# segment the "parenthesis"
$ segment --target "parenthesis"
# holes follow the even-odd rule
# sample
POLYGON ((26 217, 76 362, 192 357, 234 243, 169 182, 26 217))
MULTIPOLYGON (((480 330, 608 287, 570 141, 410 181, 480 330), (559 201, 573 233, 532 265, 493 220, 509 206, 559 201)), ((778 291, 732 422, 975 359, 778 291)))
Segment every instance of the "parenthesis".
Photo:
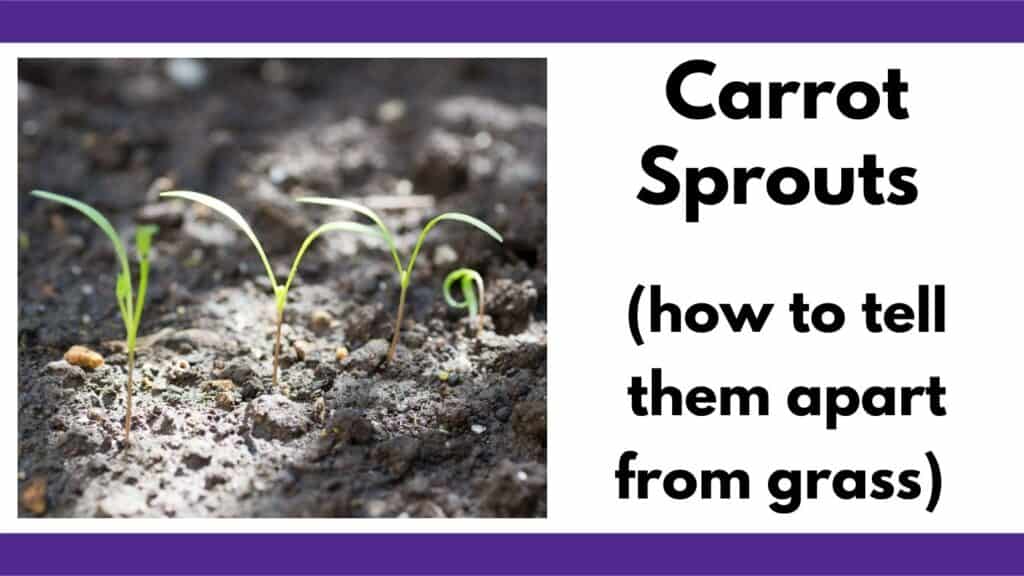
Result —
POLYGON ((638 284, 634 290, 630 301, 628 317, 630 330, 633 339, 637 346, 642 346, 644 342, 640 333, 638 315, 640 301, 645 287, 641 284, 638 284))
POLYGON ((931 470, 932 480, 932 487, 929 501, 926 510, 929 512, 934 512, 940 498, 942 486, 942 476, 940 467, 937 459, 931 450, 925 453, 931 470))

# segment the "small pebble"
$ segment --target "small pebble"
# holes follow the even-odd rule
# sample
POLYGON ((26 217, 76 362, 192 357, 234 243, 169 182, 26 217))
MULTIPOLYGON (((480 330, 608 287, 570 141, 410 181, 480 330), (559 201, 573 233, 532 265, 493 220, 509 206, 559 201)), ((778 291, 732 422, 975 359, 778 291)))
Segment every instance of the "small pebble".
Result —
MULTIPOLYGON (((50 216, 49 220, 50 226, 54 233, 61 236, 67 233, 67 225, 63 218, 60 214, 55 213, 50 216)), ((74 264, 71 268, 72 273, 76 275, 81 274, 81 268, 74 264), (74 272, 77 268, 78 272, 74 272)))
POLYGON ((104 358, 98 353, 86 347, 78 345, 73 345, 64 355, 64 359, 70 364, 90 369, 95 369, 104 364, 104 358))
POLYGON ((349 355, 349 350, 343 346, 336 349, 336 358, 338 362, 343 362, 349 355))
POLYGON ((182 88, 190 89, 195 89, 201 87, 205 82, 207 75, 207 70, 205 64, 198 60, 189 58, 178 58, 167 61, 165 67, 165 71, 167 75, 171 80, 182 88))
POLYGON ((156 195, 160 193, 170 191, 175 188, 175 181, 171 178, 167 176, 160 176, 153 181, 150 186, 149 191, 150 195, 156 195))
POLYGON ((481 131, 476 134, 473 139, 473 142, 476 147, 481 150, 490 147, 493 142, 493 139, 489 132, 481 131))
POLYGON ((442 244, 434 250, 433 257, 433 263, 438 266, 442 267, 451 265, 458 261, 458 254, 449 244, 442 244))
POLYGON ((220 390, 217 394, 215 400, 218 407, 224 410, 230 411, 234 408, 235 402, 234 396, 230 391, 224 390, 220 390))
POLYGON ((278 165, 274 165, 269 170, 268 176, 269 176, 271 182, 276 186, 281 186, 290 178, 290 174, 286 168, 278 165))
POLYGON ((396 195, 402 196, 411 195, 413 191, 414 187, 411 181, 406 179, 402 179, 397 182, 395 187, 395 191, 396 195))
POLYGON ((311 354, 313 349, 313 345, 308 342, 301 340, 294 342, 293 347, 297 357, 301 361, 305 361, 311 354))
POLYGON ((391 124, 400 120, 405 116, 406 110, 406 105, 401 99, 393 99, 384 102, 379 105, 377 112, 378 120, 382 123, 387 124, 391 124))
POLYGON ((368 517, 375 518, 384 516, 387 511, 387 503, 381 500, 370 500, 364 505, 364 509, 368 517))
POLYGON ((326 404, 323 397, 317 397, 313 404, 313 415, 314 419, 318 422, 323 423, 326 418, 326 404))
POLYGON ((45 477, 36 477, 26 483, 26 485, 22 492, 21 499, 22 506, 31 513, 38 516, 45 514, 47 507, 46 496, 47 482, 45 477))
POLYGON ((471 427, 471 431, 476 434, 483 434, 488 429, 484 426, 479 424, 473 424, 471 427))
POLYGON ((310 320, 312 329, 316 331, 321 331, 330 328, 333 321, 333 318, 330 313, 322 309, 316 309, 311 315, 310 320))
POLYGON ((219 379, 217 380, 211 380, 203 383, 203 387, 208 390, 226 391, 229 392, 233 391, 235 387, 233 381, 229 379, 219 379))

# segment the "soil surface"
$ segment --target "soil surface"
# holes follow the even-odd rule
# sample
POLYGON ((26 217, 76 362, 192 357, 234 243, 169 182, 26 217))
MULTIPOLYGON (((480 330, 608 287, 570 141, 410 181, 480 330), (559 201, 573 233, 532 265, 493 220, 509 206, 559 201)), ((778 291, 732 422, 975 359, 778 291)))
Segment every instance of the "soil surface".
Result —
POLYGON ((129 517, 367 516, 376 517, 544 516, 546 512, 546 69, 540 60, 19 61, 19 513, 24 516, 129 517), (505 236, 503 244, 460 222, 443 222, 432 231, 415 266, 397 358, 383 364, 398 302, 398 273, 381 241, 338 231, 322 236, 303 260, 285 311, 280 388, 270 386, 275 310, 269 281, 251 243, 224 218, 194 203, 157 199, 167 189, 192 189, 223 198, 249 219, 283 280, 301 241, 322 221, 360 218, 351 213, 297 204, 294 197, 317 195, 358 199, 381 212, 406 255, 430 216, 453 209, 482 218, 505 236), (107 215, 132 253, 135 226, 159 224, 136 362, 132 443, 123 444, 127 359, 114 287, 117 267, 112 245, 97 227, 77 212, 27 195, 36 188, 80 198, 107 215), (440 295, 445 274, 459 266, 477 269, 487 283, 482 330, 440 295), (84 368, 62 359, 72 345, 84 345, 105 357, 98 368, 84 368))

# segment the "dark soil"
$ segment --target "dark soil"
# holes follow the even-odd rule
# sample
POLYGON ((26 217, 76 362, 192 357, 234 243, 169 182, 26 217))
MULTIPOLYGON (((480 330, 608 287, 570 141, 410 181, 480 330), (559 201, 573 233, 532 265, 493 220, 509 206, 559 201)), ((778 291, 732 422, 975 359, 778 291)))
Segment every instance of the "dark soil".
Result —
POLYGON ((426 516, 545 516, 546 512, 546 64, 538 60, 78 61, 21 60, 19 64, 19 513, 24 516, 426 516), (381 210, 406 254, 430 215, 453 209, 483 218, 506 237, 503 245, 461 222, 444 222, 432 232, 416 265, 397 359, 382 364, 398 303, 398 274, 381 242, 345 233, 328 233, 313 244, 289 296, 283 331, 281 390, 271 389, 274 300, 257 254, 246 238, 223 218, 195 204, 157 199, 160 191, 173 188, 201 191, 227 200, 249 219, 283 279, 303 238, 319 223, 355 215, 296 204, 292 198, 311 194, 364 200, 381 210), (136 365, 132 444, 123 444, 127 359, 113 290, 117 269, 112 247, 99 229, 77 212, 27 196, 36 187, 84 200, 109 217, 130 248, 135 225, 157 223, 150 283, 136 365), (443 303, 440 287, 446 272, 465 265, 481 272, 488 288, 483 331, 443 303), (77 343, 102 353, 106 363, 92 371, 68 364, 62 354, 77 343))

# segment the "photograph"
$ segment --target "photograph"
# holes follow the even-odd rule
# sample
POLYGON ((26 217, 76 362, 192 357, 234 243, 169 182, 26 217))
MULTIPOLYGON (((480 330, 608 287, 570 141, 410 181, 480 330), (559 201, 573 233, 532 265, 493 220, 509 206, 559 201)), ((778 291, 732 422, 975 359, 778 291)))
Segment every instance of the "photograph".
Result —
POLYGON ((18 516, 25 518, 193 518, 200 517, 514 518, 547 516, 547 67, 545 59, 20 59, 17 63, 18 516))

